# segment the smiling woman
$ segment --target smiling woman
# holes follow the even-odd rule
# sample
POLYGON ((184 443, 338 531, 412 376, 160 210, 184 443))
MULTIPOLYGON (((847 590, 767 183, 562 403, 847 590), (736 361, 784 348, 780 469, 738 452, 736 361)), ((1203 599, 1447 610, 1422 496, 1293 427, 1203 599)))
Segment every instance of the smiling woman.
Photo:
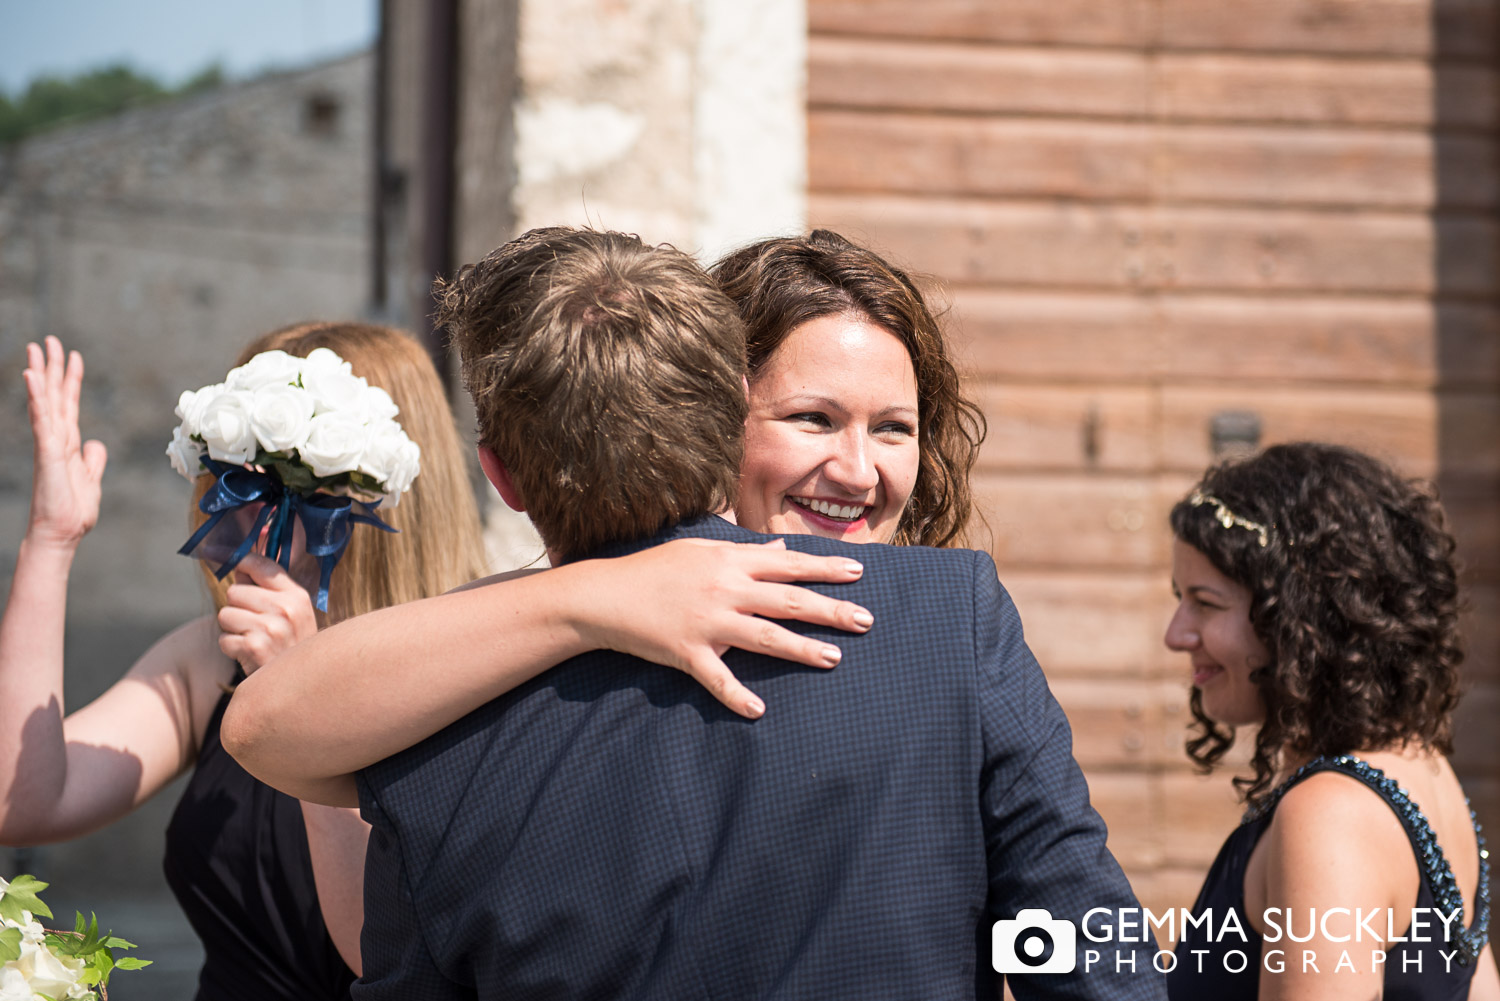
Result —
POLYGON ((986 431, 983 412, 963 394, 941 330, 922 293, 906 273, 832 231, 816 230, 806 237, 765 240, 727 255, 713 271, 746 323, 751 407, 737 513, 741 524, 756 530, 816 534, 852 541, 942 546, 962 543, 973 508, 968 476, 986 431))
POLYGON ((918 400, 912 363, 900 341, 891 332, 851 315, 830 315, 803 323, 790 333, 750 386, 750 415, 746 425, 746 458, 742 468, 738 513, 746 524, 764 524, 769 532, 823 535, 852 542, 888 542, 894 535, 919 472, 918 400))
POLYGON ((1236 778, 1250 809, 1219 852, 1193 910, 1197 920, 1236 916, 1247 933, 1235 940, 1189 925, 1178 944, 1169 982, 1173 999, 1283 997, 1422 999, 1500 997, 1500 981, 1488 943, 1488 854, 1448 758, 1461 656, 1454 543, 1431 485, 1407 481, 1370 456, 1337 446, 1302 443, 1275 446, 1253 458, 1216 467, 1172 511, 1173 583, 1179 602, 1165 636, 1166 646, 1189 656, 1196 735, 1186 743, 1190 758, 1207 769, 1220 761, 1243 726, 1256 726, 1250 776, 1236 778), (1291 914, 1318 922, 1296 941, 1279 916, 1291 914), (1389 933, 1371 935, 1369 919, 1389 933))

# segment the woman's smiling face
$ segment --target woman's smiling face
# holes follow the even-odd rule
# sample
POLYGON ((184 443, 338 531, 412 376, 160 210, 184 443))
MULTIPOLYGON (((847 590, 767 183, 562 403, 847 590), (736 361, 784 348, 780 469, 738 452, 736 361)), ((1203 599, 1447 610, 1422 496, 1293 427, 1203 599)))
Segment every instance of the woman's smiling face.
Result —
POLYGON ((1180 601, 1165 634, 1166 647, 1190 656, 1193 686, 1199 690, 1204 713, 1216 722, 1232 727, 1260 723, 1265 717, 1265 702, 1251 672, 1269 664, 1269 651, 1254 630, 1249 617, 1251 595, 1248 589, 1221 573, 1200 550, 1176 538, 1172 550, 1173 587, 1180 601))
POLYGON ((856 315, 833 315, 810 320, 793 329, 750 384, 750 406, 736 515, 740 524, 753 530, 781 534, 812 534, 854 542, 890 542, 915 483, 919 467, 917 387, 910 355, 895 334, 856 315))

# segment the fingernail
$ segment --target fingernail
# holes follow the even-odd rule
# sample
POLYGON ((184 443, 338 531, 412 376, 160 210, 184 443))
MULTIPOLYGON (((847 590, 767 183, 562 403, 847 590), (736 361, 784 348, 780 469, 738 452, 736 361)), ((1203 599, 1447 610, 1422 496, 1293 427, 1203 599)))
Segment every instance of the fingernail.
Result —
POLYGON ((839 648, 832 646, 825 646, 822 652, 822 658, 829 667, 835 666, 840 662, 842 654, 839 648))
POLYGON ((862 574, 863 568, 862 564, 854 560, 845 560, 845 571, 854 575, 858 575, 862 574))
POLYGON ((746 705, 752 717, 758 718, 764 714, 765 710, 765 704, 758 698, 752 697, 746 705))
POLYGON ((866 610, 860 609, 853 614, 853 622, 859 627, 867 629, 873 625, 873 614, 866 610))

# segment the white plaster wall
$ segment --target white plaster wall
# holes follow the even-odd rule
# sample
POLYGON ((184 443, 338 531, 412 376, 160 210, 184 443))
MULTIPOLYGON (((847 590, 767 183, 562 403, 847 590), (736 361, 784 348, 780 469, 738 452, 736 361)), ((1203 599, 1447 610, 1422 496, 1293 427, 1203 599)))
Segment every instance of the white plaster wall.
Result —
POLYGON ((699 0, 699 29, 694 94, 695 247, 706 263, 745 243, 768 236, 799 234, 806 226, 806 0, 699 0))
POLYGON ((805 226, 806 155, 805 94, 806 33, 805 0, 523 0, 520 10, 519 86, 514 118, 516 170, 514 205, 518 231, 549 224, 589 225, 635 232, 650 242, 671 242, 709 262, 731 247, 765 236, 797 232, 805 226))

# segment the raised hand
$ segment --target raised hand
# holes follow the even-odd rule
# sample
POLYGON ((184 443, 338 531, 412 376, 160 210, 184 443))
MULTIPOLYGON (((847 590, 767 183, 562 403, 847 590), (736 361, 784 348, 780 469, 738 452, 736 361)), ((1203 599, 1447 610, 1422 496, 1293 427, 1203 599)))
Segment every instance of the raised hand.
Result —
POLYGON ((219 647, 222 652, 240 663, 247 676, 281 653, 317 632, 317 624, 310 595, 277 562, 256 554, 249 554, 236 567, 236 573, 245 572, 254 583, 236 582, 227 589, 225 606, 218 611, 217 619, 220 630, 219 647))
POLYGON ((76 350, 65 356, 60 340, 49 335, 44 348, 33 343, 27 345, 28 366, 23 373, 28 399, 28 410, 34 441, 34 474, 28 538, 44 545, 72 549, 95 524, 99 513, 101 478, 108 458, 104 444, 95 440, 82 442, 77 418, 84 362, 76 350))
POLYGON ((840 648, 796 633, 770 620, 789 619, 861 633, 867 631, 874 619, 864 607, 817 593, 792 582, 846 583, 859 579, 863 569, 854 559, 822 557, 786 549, 781 539, 765 544, 747 544, 683 538, 616 560, 597 561, 599 573, 618 573, 618 583, 596 588, 591 616, 596 614, 594 644, 686 671, 730 709, 752 719, 764 714, 765 704, 734 677, 721 658, 726 649, 735 647, 816 667, 832 668, 841 660, 840 648))

